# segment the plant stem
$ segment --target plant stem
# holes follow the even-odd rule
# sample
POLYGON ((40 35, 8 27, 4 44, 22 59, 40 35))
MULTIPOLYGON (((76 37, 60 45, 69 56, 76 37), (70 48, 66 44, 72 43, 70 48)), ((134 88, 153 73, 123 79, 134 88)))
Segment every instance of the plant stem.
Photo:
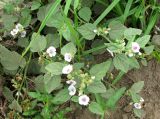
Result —
MULTIPOLYGON (((31 60, 32 54, 31 52, 28 60, 26 63, 26 66, 24 72, 23 78, 19 89, 18 91, 20 92, 24 83, 24 82, 26 79, 26 77, 28 69, 29 64, 31 60)), ((17 97, 17 102, 19 99, 19 94, 17 97)))
POLYGON ((105 114, 101 115, 101 119, 104 119, 104 115, 105 114))
POLYGON ((115 79, 114 81, 113 79, 112 85, 114 85, 119 81, 123 78, 122 77, 125 73, 121 71, 120 71, 116 78, 115 79))
POLYGON ((102 45, 104 46, 100 46, 89 50, 83 52, 83 55, 87 55, 94 52, 102 49, 107 48, 107 46, 106 45, 102 45))

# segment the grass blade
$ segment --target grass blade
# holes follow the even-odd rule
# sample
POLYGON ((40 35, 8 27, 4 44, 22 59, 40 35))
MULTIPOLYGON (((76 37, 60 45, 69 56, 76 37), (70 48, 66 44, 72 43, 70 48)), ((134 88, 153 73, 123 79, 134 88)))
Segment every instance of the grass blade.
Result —
POLYGON ((146 35, 150 33, 156 22, 159 16, 159 12, 157 12, 152 16, 150 17, 149 21, 150 21, 148 25, 147 29, 146 29, 144 34, 146 35))
POLYGON ((106 9, 96 20, 94 23, 94 25, 95 25, 99 24, 104 17, 113 9, 120 0, 114 0, 106 9))
POLYGON ((133 0, 128 0, 125 10, 123 16, 123 22, 125 22, 127 17, 128 17, 131 6, 133 2, 133 0))
POLYGON ((72 0, 66 0, 66 6, 65 4, 64 14, 67 16, 69 10, 72 0))

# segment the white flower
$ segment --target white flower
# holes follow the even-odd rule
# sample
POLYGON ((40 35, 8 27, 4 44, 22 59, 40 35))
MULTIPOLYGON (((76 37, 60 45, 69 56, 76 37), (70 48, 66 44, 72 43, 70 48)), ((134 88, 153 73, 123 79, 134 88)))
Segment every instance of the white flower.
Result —
POLYGON ((96 76, 91 76, 91 80, 92 78, 94 81, 95 77, 96 76))
POLYGON ((135 55, 133 53, 129 53, 128 55, 129 57, 133 57, 135 55))
POLYGON ((66 83, 72 85, 76 85, 76 81, 72 80, 68 80, 67 82, 66 80, 66 83))
POLYGON ((90 100, 88 96, 86 95, 81 95, 79 98, 79 103, 80 105, 84 105, 84 106, 88 105, 90 100))
POLYGON ((105 30, 104 33, 107 34, 109 33, 108 30, 105 30))
POLYGON ((139 51, 138 55, 142 55, 141 51, 140 53, 139 51))
POLYGON ((18 34, 18 30, 16 29, 14 29, 10 32, 12 36, 14 36, 18 34))
POLYGON ((18 91, 16 94, 16 96, 22 96, 22 93, 18 91))
POLYGON ((114 55, 112 51, 108 49, 106 50, 111 54, 112 58, 114 55))
POLYGON ((141 103, 134 103, 134 107, 137 109, 141 109, 142 108, 141 103))
POLYGON ((98 32, 97 29, 94 29, 93 32, 96 33, 98 32))
POLYGON ((21 37, 24 38, 26 35, 26 31, 22 31, 21 33, 21 37))
POLYGON ((112 29, 111 28, 107 28, 108 31, 112 29))
POLYGON ((19 23, 14 27, 19 31, 23 30, 23 26, 19 23))
POLYGON ((144 101, 144 100, 141 96, 140 101, 142 104, 144 101))
POLYGON ((72 55, 69 53, 65 53, 64 57, 65 61, 70 62, 71 62, 72 58, 72 55))
POLYGON ((56 54, 56 48, 52 46, 51 46, 45 51, 48 53, 49 57, 54 57, 56 54))
POLYGON ((72 72, 73 68, 73 66, 72 65, 68 65, 64 67, 63 66, 62 73, 64 74, 68 74, 72 72))
POLYGON ((140 47, 138 43, 136 42, 132 42, 132 51, 135 53, 141 52, 139 51, 140 49, 140 47))
POLYGON ((69 96, 70 95, 72 96, 76 94, 76 87, 75 89, 74 85, 70 85, 68 88, 69 92, 69 96))

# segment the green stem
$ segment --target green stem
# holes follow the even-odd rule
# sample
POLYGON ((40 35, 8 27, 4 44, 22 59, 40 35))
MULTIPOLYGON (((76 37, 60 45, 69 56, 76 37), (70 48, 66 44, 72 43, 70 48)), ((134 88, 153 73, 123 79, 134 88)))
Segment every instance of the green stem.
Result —
POLYGON ((60 31, 60 50, 62 46, 62 33, 60 31))
POLYGON ((120 71, 116 78, 115 79, 114 81, 113 79, 112 85, 114 85, 119 81, 123 78, 122 77, 125 73, 121 71, 120 71))
MULTIPOLYGON (((24 72, 23 78, 19 89, 18 88, 19 93, 22 89, 22 85, 23 87, 24 82, 26 79, 26 77, 28 69, 29 64, 31 60, 32 54, 31 52, 28 60, 26 63, 26 66, 24 72)), ((19 99, 19 94, 17 97, 17 102, 19 99)))
POLYGON ((106 45, 102 45, 104 46, 100 46, 89 50, 83 52, 83 55, 87 55, 94 52, 102 49, 107 48, 107 46, 106 45))
POLYGON ((110 43, 112 43, 112 42, 109 38, 104 35, 100 35, 103 37, 110 43))
POLYGON ((105 114, 101 115, 101 119, 104 119, 104 115, 105 114))

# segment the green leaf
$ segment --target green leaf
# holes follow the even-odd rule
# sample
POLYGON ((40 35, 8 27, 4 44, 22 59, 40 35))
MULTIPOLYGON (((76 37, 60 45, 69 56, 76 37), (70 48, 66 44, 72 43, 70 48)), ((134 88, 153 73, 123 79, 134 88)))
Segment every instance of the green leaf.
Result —
POLYGON ((4 87, 2 91, 3 95, 5 98, 6 99, 10 102, 12 102, 14 100, 13 93, 8 87, 4 87))
POLYGON ((142 32, 142 30, 134 28, 127 28, 124 32, 125 39, 126 37, 129 41, 133 36, 140 35, 142 32))
POLYGON ((102 97, 106 99, 107 99, 112 96, 115 92, 116 91, 112 88, 110 88, 106 90, 106 92, 101 94, 102 97))
POLYGON ((22 108, 16 100, 13 100, 11 104, 10 103, 9 108, 15 110, 19 112, 22 112, 22 108))
POLYGON ((143 110, 137 109, 133 109, 134 113, 137 117, 141 118, 143 114, 143 110))
POLYGON ((139 103, 140 101, 141 96, 137 94, 134 92, 130 91, 131 96, 134 103, 139 103))
POLYGON ((147 66, 147 60, 145 59, 141 59, 141 62, 143 66, 147 66))
POLYGON ((2 15, 2 21, 4 25, 4 28, 9 31, 13 29, 15 24, 14 23, 18 21, 18 18, 16 16, 10 15, 2 15))
POLYGON ((155 35, 151 38, 153 39, 151 40, 155 46, 160 46, 160 42, 159 38, 160 40, 160 35, 155 35))
POLYGON ((126 28, 120 21, 113 21, 109 24, 109 28, 111 28, 111 30, 109 30, 109 34, 110 38, 114 40, 119 39, 123 37, 124 31, 126 28))
MULTIPOLYGON (((44 93, 46 93, 46 91, 44 81, 44 76, 42 75, 40 75, 36 77, 34 81, 36 91, 44 93)), ((31 95, 31 97, 32 97, 32 96, 31 95)))
POLYGON ((122 97, 125 92, 126 88, 124 87, 119 89, 107 100, 106 104, 107 108, 114 108, 119 99, 122 97))
POLYGON ((92 76, 95 76, 95 80, 101 80, 106 74, 110 68, 112 63, 112 61, 110 60, 107 61, 99 64, 94 65, 90 70, 91 71, 89 71, 92 76))
POLYGON ((149 55, 153 52, 154 48, 154 45, 150 45, 152 46, 148 46, 143 48, 146 54, 149 55))
POLYGON ((63 16, 63 18, 65 22, 65 23, 61 28, 60 32, 62 33, 64 38, 68 41, 72 41, 72 42, 77 44, 78 46, 79 44, 79 40, 78 42, 79 38, 79 35, 77 31, 75 30, 73 26, 74 26, 73 21, 65 16, 63 16), (65 38, 69 37, 68 38, 68 39, 65 38), (64 36, 66 35, 67 37, 64 36), (67 34, 65 34, 66 32, 67 34))
POLYGON ((104 111, 101 106, 97 103, 95 102, 91 102, 91 104, 89 106, 89 110, 93 113, 100 115, 104 115, 104 111))
POLYGON ((74 70, 79 70, 84 67, 84 63, 74 63, 73 68, 74 66, 74 70))
POLYGON ((64 23, 60 30, 59 30, 61 34, 62 32, 62 34, 66 41, 70 41, 75 42, 75 38, 79 36, 78 35, 77 32, 73 29, 73 27, 72 22, 69 18, 68 21, 72 23, 70 23, 71 26, 68 26, 67 23, 64 23), (72 27, 72 29, 70 29, 71 27, 72 27), (72 31, 74 30, 74 32, 72 31), (74 34, 74 35, 73 36, 73 34, 74 34))
POLYGON ((92 12, 91 11, 89 7, 85 7, 81 8, 79 12, 78 13, 78 14, 81 18, 87 22, 89 22, 91 17, 92 12))
POLYGON ((24 8, 21 12, 20 23, 25 27, 29 26, 29 25, 31 21, 31 18, 30 11, 31 13, 30 9, 26 8, 24 8))
POLYGON ((38 1, 33 1, 32 3, 31 10, 35 10, 39 8, 41 5, 42 4, 38 1))
POLYGON ((76 96, 73 96, 71 99, 72 101, 78 103, 78 98, 80 97, 76 96))
POLYGON ((77 50, 75 46, 71 41, 70 43, 69 43, 62 47, 61 52, 62 55, 65 55, 65 53, 71 53, 73 57, 76 53, 77 51, 77 50))
POLYGON ((60 37, 58 34, 47 34, 46 36, 47 44, 46 48, 47 46, 47 48, 51 46, 55 46, 53 47, 58 48, 60 43, 60 39, 59 41, 60 37))
MULTIPOLYGON (((62 16, 59 11, 59 8, 57 8, 52 14, 51 16, 47 21, 46 25, 50 27, 56 27, 57 28, 61 27, 64 21, 62 16)), ((38 20, 40 20, 42 22, 48 14, 48 12, 52 6, 52 4, 48 4, 48 5, 43 6, 39 8, 39 10, 37 14, 38 20)))
POLYGON ((100 81, 92 81, 94 82, 90 84, 87 88, 88 91, 92 93, 105 93, 106 92, 106 88, 104 84, 100 81))
POLYGON ((138 62, 136 58, 134 57, 132 57, 128 59, 130 63, 129 62, 130 68, 130 69, 135 68, 139 69, 140 67, 138 62))
POLYGON ((37 113, 39 112, 35 110, 28 110, 22 113, 24 114, 22 115, 27 116, 33 116, 37 113))
POLYGON ((21 47, 26 48, 29 44, 28 38, 19 38, 17 44, 17 45, 21 47))
MULTIPOLYGON (((99 47, 103 47, 105 42, 104 40, 96 39, 92 42, 91 48, 92 46, 92 49, 95 49, 99 47)), ((105 51, 106 53, 106 48, 101 48, 98 50, 93 52, 92 54, 94 55, 103 54, 105 51)))
POLYGON ((80 3, 81 1, 81 6, 85 7, 89 7, 89 8, 94 4, 94 0, 81 0, 80 3))
POLYGON ((39 65, 38 58, 33 58, 30 62, 28 68, 28 72, 29 74, 38 75, 43 72, 43 70, 42 72, 43 67, 40 63, 39 65), (33 69, 33 67, 34 67, 34 68, 33 69))
POLYGON ((59 76, 54 76, 50 78, 48 79, 50 80, 45 81, 47 79, 44 78, 45 86, 45 90, 46 88, 47 93, 50 93, 61 85, 61 77, 59 76))
POLYGON ((97 28, 96 27, 96 26, 90 23, 87 23, 81 26, 77 28, 79 29, 77 29, 80 34, 81 32, 81 34, 85 39, 90 40, 94 39, 94 38, 96 34, 92 31, 97 28))
POLYGON ((41 94, 38 92, 28 92, 28 95, 33 98, 37 99, 41 97, 41 94))
POLYGON ((129 59, 125 54, 119 54, 115 56, 113 60, 113 63, 116 69, 118 69, 126 73, 127 73, 127 72, 129 69, 130 68, 129 65, 130 64, 129 59))
POLYGON ((19 66, 22 67, 24 67, 26 63, 25 59, 20 56, 22 55, 20 55, 16 52, 14 51, 12 52, 8 50, 8 49, 1 45, 0 46, 0 62, 3 66, 5 69, 10 70, 17 70, 19 66))
POLYGON ((4 13, 11 14, 14 12, 14 5, 11 3, 7 3, 6 1, 5 5, 3 2, 0 2, 0 9, 3 9, 4 11, 4 13))
POLYGON ((136 42, 141 46, 139 47, 144 48, 147 43, 148 43, 150 39, 150 35, 145 35, 141 37, 136 40, 136 42))
POLYGON ((65 65, 65 64, 58 62, 54 62, 49 64, 44 68, 47 70, 47 71, 54 75, 58 75, 62 74, 62 70, 65 65))
POLYGON ((46 43, 46 38, 45 37, 40 35, 36 33, 33 33, 31 42, 30 43, 30 50, 33 52, 39 52, 43 51, 46 47, 47 41, 46 43))
POLYGON ((62 90, 57 93, 52 101, 54 104, 61 104, 69 100, 71 97, 69 94, 68 88, 67 90, 66 88, 62 90))
POLYGON ((144 85, 144 81, 141 81, 134 83, 130 89, 131 92, 138 93, 141 91, 144 85))

